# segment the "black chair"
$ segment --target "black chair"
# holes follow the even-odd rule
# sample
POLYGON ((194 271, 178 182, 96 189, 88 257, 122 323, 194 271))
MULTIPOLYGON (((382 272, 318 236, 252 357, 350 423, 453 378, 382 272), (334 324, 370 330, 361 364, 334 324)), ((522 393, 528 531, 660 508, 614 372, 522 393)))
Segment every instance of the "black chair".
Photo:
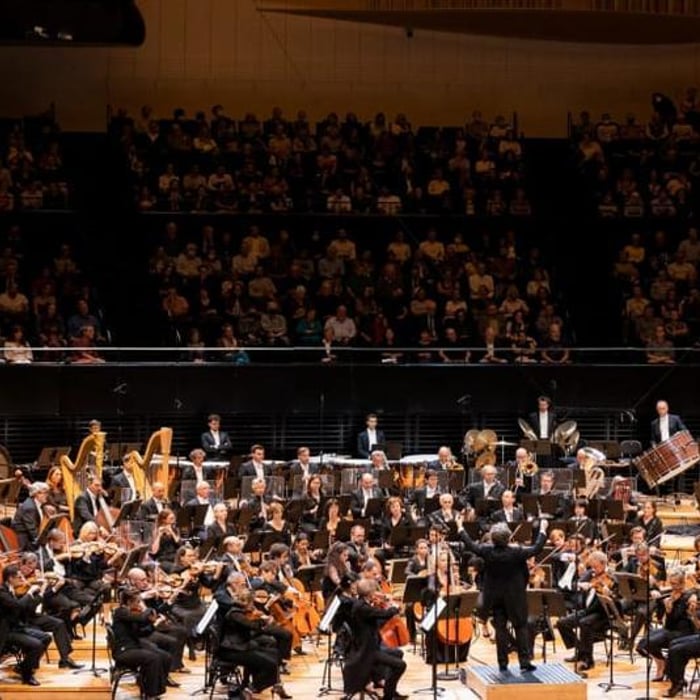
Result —
POLYGON ((105 625, 106 632, 111 692, 111 699, 115 700, 120 682, 125 676, 133 676, 139 689, 139 699, 142 700, 146 697, 142 687, 141 677, 139 668, 125 665, 114 660, 113 653, 115 640, 113 630, 111 625, 107 623, 105 625))
POLYGON ((631 439, 629 440, 625 440, 620 443, 620 455, 629 458, 633 458, 637 456, 642 453, 643 449, 642 444, 639 440, 631 439))
POLYGON ((24 658, 22 650, 19 647, 9 644, 4 646, 0 652, 0 667, 4 666, 8 664, 11 666, 19 666, 22 662, 24 658))
POLYGON ((217 682, 224 681, 229 687, 229 694, 235 690, 240 691, 248 685, 239 665, 235 663, 222 660, 218 655, 220 636, 220 630, 216 624, 212 624, 206 629, 205 648, 205 669, 204 690, 209 690, 209 696, 212 700, 217 682))

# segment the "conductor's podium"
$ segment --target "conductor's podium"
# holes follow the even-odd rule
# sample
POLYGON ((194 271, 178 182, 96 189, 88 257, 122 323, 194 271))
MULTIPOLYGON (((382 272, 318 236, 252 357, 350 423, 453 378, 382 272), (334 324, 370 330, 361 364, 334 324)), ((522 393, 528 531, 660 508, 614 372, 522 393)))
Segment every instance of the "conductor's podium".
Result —
POLYGON ((534 672, 521 674, 516 664, 510 665, 508 672, 500 672, 497 666, 470 664, 467 670, 465 684, 483 700, 512 700, 516 697, 520 700, 587 700, 587 687, 583 679, 561 664, 552 664, 540 664, 534 672))

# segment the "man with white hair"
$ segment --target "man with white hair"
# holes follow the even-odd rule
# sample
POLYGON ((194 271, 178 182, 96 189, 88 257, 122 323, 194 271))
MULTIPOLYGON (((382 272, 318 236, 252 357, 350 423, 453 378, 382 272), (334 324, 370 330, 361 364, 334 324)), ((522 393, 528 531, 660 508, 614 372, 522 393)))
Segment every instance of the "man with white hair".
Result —
POLYGON ((676 433, 687 429, 680 417, 678 415, 669 413, 669 406, 667 401, 663 400, 659 400, 656 405, 657 418, 654 419, 651 424, 651 433, 652 445, 656 445, 660 443, 668 440, 676 433))
POLYGON ((485 465, 480 469, 481 480, 474 483, 468 488, 468 500, 471 506, 475 509, 477 501, 486 500, 499 500, 506 488, 497 480, 497 470, 495 466, 489 465, 485 465))
POLYGON ((29 497, 24 500, 17 509, 11 525, 19 537, 20 548, 25 551, 36 549, 38 536, 42 518, 45 514, 43 508, 49 494, 49 486, 44 482, 34 482, 29 489, 29 497))

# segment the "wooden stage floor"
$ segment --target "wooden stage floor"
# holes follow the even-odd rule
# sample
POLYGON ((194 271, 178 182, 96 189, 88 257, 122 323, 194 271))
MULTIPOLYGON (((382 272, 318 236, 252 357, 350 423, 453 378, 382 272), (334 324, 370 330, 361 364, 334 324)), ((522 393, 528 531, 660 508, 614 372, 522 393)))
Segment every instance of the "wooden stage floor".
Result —
MULTIPOLYGON (((32 696, 36 700, 75 700, 78 695, 90 696, 94 700, 107 700, 109 696, 107 675, 95 679, 90 672, 74 673, 56 669, 57 652, 50 647, 51 665, 44 662, 37 676, 43 684, 38 688, 19 685, 16 677, 8 667, 0 668, 0 700, 26 700, 32 696)), ((630 690, 616 688, 607 693, 597 684, 609 681, 609 670, 605 663, 603 643, 596 645, 596 665, 586 681, 588 700, 629 700, 644 696, 645 678, 645 665, 643 660, 635 657, 635 664, 630 663, 629 655, 618 652, 615 659, 614 682, 631 686, 630 690)), ((291 674, 283 677, 286 689, 298 700, 317 698, 321 687, 327 648, 324 637, 319 645, 309 639, 304 642, 305 656, 294 656, 291 666, 291 674)), ((429 688, 431 684, 431 669, 410 646, 404 649, 408 668, 399 687, 400 691, 416 698, 433 698, 432 693, 415 693, 420 689, 429 688)), ((186 663, 193 673, 187 675, 179 674, 173 677, 183 685, 178 689, 169 689, 165 700, 181 700, 205 696, 196 694, 203 684, 203 653, 198 651, 198 661, 186 663)), ((496 664, 495 647, 489 640, 481 638, 472 645, 469 664, 496 664)), ((443 700, 476 700, 478 696, 458 680, 438 682, 445 690, 443 700)), ((136 700, 138 696, 136 686, 126 677, 120 685, 116 700, 136 700)), ((91 657, 88 639, 76 643, 74 658, 90 666, 91 657)), ((98 626, 97 667, 107 667, 107 660, 103 631, 98 626)), ((554 654, 550 643, 547 650, 547 663, 561 663, 569 654, 557 640, 557 650, 554 654)), ((332 687, 338 690, 343 686, 339 667, 334 667, 332 673, 332 687)), ((651 684, 650 697, 660 697, 669 683, 651 684)), ((515 689, 519 700, 525 700, 526 690, 522 685, 515 689)), ((224 686, 217 687, 214 698, 226 698, 224 686)), ((511 654, 511 667, 514 673, 518 673, 516 656, 511 654)), ((541 664, 540 646, 534 663, 541 664)), ((693 662, 687 668, 687 679, 692 674, 693 662)), ((326 697, 339 697, 340 693, 333 692, 326 697)), ((686 690, 686 697, 694 696, 686 690)), ((269 692, 262 696, 269 699, 269 692)))

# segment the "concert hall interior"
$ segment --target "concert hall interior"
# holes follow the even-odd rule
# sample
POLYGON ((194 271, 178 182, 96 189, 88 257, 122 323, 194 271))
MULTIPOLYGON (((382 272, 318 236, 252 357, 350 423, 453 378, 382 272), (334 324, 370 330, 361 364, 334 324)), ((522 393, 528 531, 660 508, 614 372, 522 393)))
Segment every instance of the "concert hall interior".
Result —
POLYGON ((399 700, 403 698, 561 700, 700 697, 700 408, 696 399, 700 361, 700 95, 700 5, 690 0, 67 0, 7 0, 0 10, 0 698, 151 700, 172 698, 399 700))

